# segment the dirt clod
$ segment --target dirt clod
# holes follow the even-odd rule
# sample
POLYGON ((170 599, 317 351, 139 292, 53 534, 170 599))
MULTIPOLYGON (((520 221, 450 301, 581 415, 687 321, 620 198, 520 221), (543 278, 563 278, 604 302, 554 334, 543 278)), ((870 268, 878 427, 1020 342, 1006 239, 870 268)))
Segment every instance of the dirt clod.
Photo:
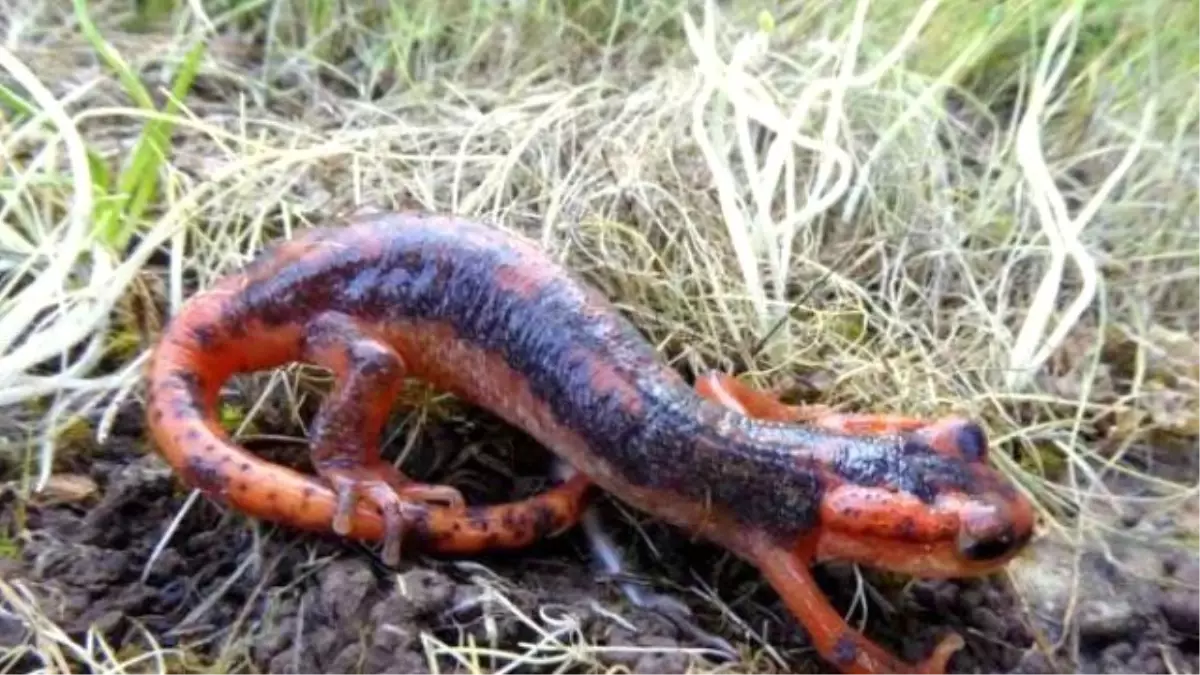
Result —
POLYGON ((1130 602, 1121 600, 1092 600, 1084 603, 1080 608, 1078 619, 1078 628, 1081 640, 1107 645, 1138 630, 1142 622, 1137 609, 1130 602))
POLYGON ((1184 589, 1175 589, 1163 593, 1158 605, 1159 610, 1171 628, 1184 636, 1195 639, 1200 635, 1200 595, 1196 591, 1184 589))
POLYGON ((430 569, 415 568, 401 575, 396 584, 399 593, 393 597, 397 601, 395 605, 399 612, 398 617, 423 617, 438 613, 448 608, 455 595, 456 583, 445 575, 430 569))
POLYGON ((321 574, 320 587, 320 602, 329 610, 331 618, 338 621, 353 621, 359 614, 359 610, 368 595, 376 584, 375 576, 365 561, 353 558, 333 561, 321 574))

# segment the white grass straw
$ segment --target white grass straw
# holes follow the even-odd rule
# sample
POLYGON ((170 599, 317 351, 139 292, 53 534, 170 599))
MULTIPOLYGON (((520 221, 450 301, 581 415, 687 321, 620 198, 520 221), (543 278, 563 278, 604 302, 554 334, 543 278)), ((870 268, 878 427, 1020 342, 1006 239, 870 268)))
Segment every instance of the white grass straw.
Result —
MULTIPOLYGON (((761 82, 746 67, 765 55, 767 36, 760 31, 739 39, 728 64, 721 59, 716 38, 716 6, 709 0, 705 3, 703 28, 698 28, 690 15, 684 14, 684 27, 701 82, 701 90, 694 100, 692 133, 712 175, 746 292, 763 328, 767 328, 786 307, 786 295, 796 233, 839 201, 850 187, 853 170, 851 155, 839 145, 838 135, 845 121, 844 100, 848 90, 872 86, 899 63, 937 8, 938 0, 927 0, 920 7, 895 45, 873 66, 856 75, 857 55, 866 23, 869 0, 858 0, 843 48, 837 75, 814 78, 802 91, 788 112, 780 109, 761 82), (818 159, 817 172, 799 206, 792 189, 796 166, 795 147, 814 153, 818 159), (738 184, 730 167, 720 152, 722 129, 727 121, 733 122, 738 154, 747 174, 745 186, 738 184), (751 120, 775 133, 761 168, 751 140, 751 120), (800 132, 811 125, 811 110, 823 96, 825 115, 819 139, 800 132), (716 115, 706 118, 704 112, 718 93, 731 109, 731 121, 716 115), (784 214, 778 221, 770 214, 782 181, 785 200, 784 214), (774 292, 769 294, 759 269, 764 263, 769 271, 774 292), (773 296, 774 308, 769 307, 768 295, 773 296), (749 193, 750 203, 745 203, 744 191, 749 193)), ((826 64, 819 61, 815 70, 826 64)))
POLYGON ((0 388, 5 388, 34 365, 57 356, 64 356, 65 351, 90 335, 92 343, 81 358, 61 373, 64 377, 89 370, 99 357, 97 342, 102 339, 102 331, 95 331, 95 322, 83 319, 88 307, 87 299, 105 288, 113 270, 109 252, 91 242, 89 236, 93 206, 91 176, 84 142, 61 103, 41 82, 37 76, 8 49, 0 45, 0 65, 25 89, 55 126, 65 146, 73 186, 71 206, 67 215, 67 226, 59 239, 47 239, 40 247, 47 266, 17 297, 0 319, 0 388), (69 293, 63 290, 73 265, 84 252, 91 257, 90 277, 84 290, 69 293), (37 320, 40 310, 57 305, 59 311, 49 322, 37 320), (21 347, 13 349, 13 342, 33 328, 21 347))
POLYGON ((1080 241, 1080 234, 1132 166, 1148 137, 1156 106, 1156 99, 1152 95, 1144 109, 1138 133, 1119 164, 1105 180, 1096 193, 1073 219, 1069 214, 1065 202, 1046 163, 1041 146, 1042 120, 1054 89, 1062 78, 1074 49, 1082 4, 1078 1, 1058 19, 1049 35, 1029 97, 1029 103, 1018 129, 1017 156, 1042 229, 1050 248, 1050 260, 1010 353, 1007 386, 1018 390, 1031 382, 1034 374, 1065 341, 1068 334, 1095 299, 1100 279, 1095 260, 1080 241), (1055 329, 1046 337, 1046 331, 1062 288, 1065 263, 1068 256, 1076 264, 1082 280, 1079 293, 1063 313, 1055 329), (1059 46, 1068 30, 1067 45, 1060 50, 1059 46))

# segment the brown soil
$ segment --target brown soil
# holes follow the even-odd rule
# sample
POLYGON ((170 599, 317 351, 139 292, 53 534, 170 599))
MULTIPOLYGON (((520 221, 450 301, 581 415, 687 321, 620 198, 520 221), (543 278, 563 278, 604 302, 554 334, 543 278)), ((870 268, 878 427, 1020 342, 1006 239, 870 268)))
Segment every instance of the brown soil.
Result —
MULTIPOLYGON (((78 641, 97 630, 115 650, 145 651, 149 634, 163 647, 182 649, 188 659, 170 662, 170 670, 215 668, 247 672, 430 672, 427 639, 523 653, 539 636, 530 624, 500 605, 488 588, 497 588, 533 622, 576 621, 559 639, 608 647, 568 663, 570 672, 589 672, 621 666, 635 672, 736 671, 820 671, 828 667, 813 656, 803 632, 751 568, 668 527, 648 521, 640 523, 655 553, 607 501, 599 506, 635 572, 660 582, 657 589, 689 604, 702 628, 735 644, 743 654, 736 664, 700 654, 703 645, 654 613, 630 607, 614 583, 590 572, 587 548, 578 530, 520 552, 464 560, 428 559, 413 551, 397 571, 387 571, 367 547, 254 523, 200 500, 191 508, 147 572, 147 563, 187 496, 159 458, 145 454, 138 408, 127 410, 112 439, 79 465, 100 487, 95 503, 29 507, 19 557, 2 561, 5 579, 31 589, 43 612, 78 641), (745 623, 724 620, 714 605, 685 590, 700 579, 745 623), (765 637, 784 662, 765 657, 746 625, 765 637)), ((1078 618, 1063 632, 1061 624, 1065 551, 1043 541, 1014 574, 1030 613, 1003 580, 943 582, 891 580, 869 573, 867 634, 910 659, 922 657, 946 629, 959 630, 969 645, 950 663, 954 672, 1197 672, 1197 558, 1137 549, 1144 567, 1157 565, 1161 578, 1144 582, 1124 577, 1099 554, 1083 557, 1087 589, 1077 600, 1078 618), (1035 629, 1052 641, 1067 633, 1067 645, 1050 661, 1035 647, 1035 629), (1191 588, 1166 586, 1167 578, 1189 580, 1191 588), (1078 663, 1061 655, 1079 653, 1078 663)), ((538 488, 503 478, 503 472, 534 476, 548 455, 517 434, 483 421, 467 431, 434 429, 424 434, 407 468, 423 480, 483 475, 465 488, 469 499, 499 499, 538 488), (416 470, 454 441, 475 449, 460 466, 416 470), (506 471, 488 470, 484 457, 491 457, 506 471)), ((841 610, 851 607, 858 583, 851 567, 832 565, 818 568, 818 578, 841 610)), ((30 643, 31 635, 23 622, 0 611, 0 651, 30 643)), ((0 506, 0 520, 8 533, 16 530, 17 500, 10 494, 0 506)), ((32 653, 8 665, 8 671, 25 672, 40 665, 32 653)), ((561 661, 517 666, 521 672, 562 670, 561 661)), ((467 670, 448 656, 434 657, 441 673, 467 670)), ((479 667, 491 672, 507 664, 483 655, 479 667)))

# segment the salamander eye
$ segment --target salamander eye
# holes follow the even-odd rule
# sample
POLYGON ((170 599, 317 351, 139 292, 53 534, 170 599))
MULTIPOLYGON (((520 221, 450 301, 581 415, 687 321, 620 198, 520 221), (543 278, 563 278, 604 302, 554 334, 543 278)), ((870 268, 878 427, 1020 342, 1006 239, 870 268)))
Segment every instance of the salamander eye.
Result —
POLYGON ((977 464, 985 462, 988 454, 988 440, 985 430, 976 422, 957 417, 942 420, 914 432, 905 442, 904 451, 905 455, 918 455, 931 451, 948 458, 963 461, 970 464, 977 464))
POLYGON ((1023 543, 1015 534, 1012 529, 1007 529, 979 538, 971 536, 964 529, 960 534, 958 540, 959 553, 966 559, 978 562, 984 562, 1001 558, 1011 552, 1023 543))
POLYGON ((958 427, 954 442, 962 456, 967 462, 978 463, 986 461, 988 450, 988 442, 987 435, 978 423, 972 422, 967 422, 958 427))

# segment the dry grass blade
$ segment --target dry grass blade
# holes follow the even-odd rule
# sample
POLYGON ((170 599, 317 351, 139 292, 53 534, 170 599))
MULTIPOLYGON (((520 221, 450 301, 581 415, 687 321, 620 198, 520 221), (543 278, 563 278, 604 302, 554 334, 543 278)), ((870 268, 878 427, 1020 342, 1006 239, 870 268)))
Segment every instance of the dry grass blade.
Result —
POLYGON ((1082 5, 1077 3, 1055 23, 1046 44, 1045 52, 1032 85, 1029 104, 1019 127, 1017 142, 1017 152, 1044 234, 1050 245, 1051 260, 1012 348, 1008 385, 1013 388, 1027 385, 1031 377, 1064 343, 1069 333, 1095 298, 1099 277, 1095 259, 1080 242, 1080 234, 1132 166, 1148 137, 1157 108, 1154 97, 1146 104, 1136 136, 1119 164, 1104 181, 1097 192, 1073 219, 1069 216, 1065 201, 1046 165, 1039 140, 1043 119, 1052 92, 1061 80, 1074 46, 1074 36, 1060 49, 1060 42, 1067 31, 1078 26, 1082 5), (1063 315, 1053 332, 1038 345, 1054 309, 1056 294, 1060 291, 1065 263, 1068 256, 1077 266, 1082 278, 1082 287, 1063 315), (1052 65, 1055 55, 1059 60, 1052 65))

